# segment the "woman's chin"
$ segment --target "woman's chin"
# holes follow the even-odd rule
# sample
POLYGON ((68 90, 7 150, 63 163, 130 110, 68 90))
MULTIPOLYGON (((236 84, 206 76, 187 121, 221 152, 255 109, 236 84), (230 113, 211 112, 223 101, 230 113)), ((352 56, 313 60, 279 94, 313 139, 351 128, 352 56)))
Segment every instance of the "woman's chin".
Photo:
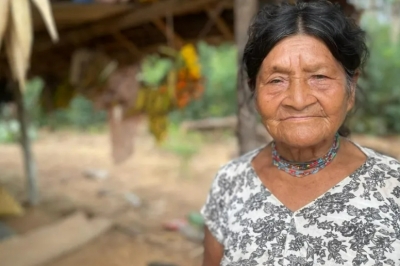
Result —
POLYGON ((322 143, 326 140, 327 136, 332 135, 324 132, 319 128, 298 128, 294 129, 288 129, 280 132, 283 132, 275 137, 275 141, 284 143, 289 146, 295 148, 305 148, 309 147, 316 146, 322 143))

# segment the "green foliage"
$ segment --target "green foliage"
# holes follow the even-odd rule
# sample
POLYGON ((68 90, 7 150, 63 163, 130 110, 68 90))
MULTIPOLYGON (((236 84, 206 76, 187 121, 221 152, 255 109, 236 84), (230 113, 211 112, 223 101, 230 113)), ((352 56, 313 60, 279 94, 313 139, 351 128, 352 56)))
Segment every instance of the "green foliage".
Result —
MULTIPOLYGON (((0 143, 15 143, 19 141, 20 131, 20 126, 19 121, 15 119, 11 119, 11 120, 4 121, 4 120, 0 121, 0 143)), ((37 137, 37 130, 35 126, 31 124, 30 124, 28 128, 28 137, 34 141, 37 137)))
MULTIPOLYGON (((25 89, 23 95, 24 107, 25 107, 28 123, 28 136, 32 139, 36 139, 37 135, 37 120, 40 116, 39 98, 44 85, 42 80, 37 77, 28 81, 25 89)), ((15 115, 7 106, 0 109, 0 143, 13 143, 18 142, 20 134, 20 124, 15 115)))
POLYGON ((201 145, 202 141, 202 137, 199 133, 189 132, 184 132, 180 129, 179 125, 172 123, 169 127, 168 131, 168 135, 167 139, 163 142, 162 147, 166 150, 175 154, 183 158, 187 158, 192 156, 197 153, 201 145))
POLYGON ((41 126, 48 126, 54 129, 65 127, 69 127, 76 128, 82 130, 90 130, 94 127, 99 127, 105 123, 107 115, 105 111, 100 111, 95 109, 92 102, 84 97, 78 94, 71 102, 68 108, 62 110, 58 110, 52 113, 42 116, 41 126))
POLYGON ((180 129, 179 125, 171 123, 168 130, 168 136, 166 140, 162 144, 162 148, 166 151, 170 152, 178 156, 181 162, 180 173, 181 177, 186 177, 190 175, 188 170, 190 162, 194 155, 198 153, 203 142, 202 137, 200 133, 184 132, 180 129))
POLYGON ((24 104, 27 111, 28 111, 31 122, 35 123, 39 115, 40 110, 39 101, 40 96, 43 88, 44 87, 44 83, 42 79, 38 77, 36 77, 32 79, 27 83, 27 86, 24 92, 24 104))
POLYGON ((235 45, 228 43, 217 47, 208 45, 202 41, 198 45, 199 56, 202 69, 202 74, 205 78, 205 92, 202 98, 191 103, 185 110, 173 113, 171 118, 175 121, 179 121, 187 119, 200 119, 210 117, 221 117, 236 114, 236 103, 237 63, 237 50, 235 45))
POLYGON ((359 83, 365 94, 361 107, 351 121, 351 125, 354 131, 359 133, 386 134, 396 134, 400 133, 400 124, 399 120, 400 114, 400 45, 392 43, 390 39, 390 29, 389 25, 381 25, 373 20, 368 20, 366 27, 370 37, 369 44, 371 54, 365 70, 366 74, 361 78, 359 83))
POLYGON ((173 67, 173 60, 166 58, 162 58, 158 55, 150 55, 145 58, 142 62, 141 67, 141 72, 139 78, 142 82, 149 86, 153 87, 158 86, 167 75, 168 71, 173 67))

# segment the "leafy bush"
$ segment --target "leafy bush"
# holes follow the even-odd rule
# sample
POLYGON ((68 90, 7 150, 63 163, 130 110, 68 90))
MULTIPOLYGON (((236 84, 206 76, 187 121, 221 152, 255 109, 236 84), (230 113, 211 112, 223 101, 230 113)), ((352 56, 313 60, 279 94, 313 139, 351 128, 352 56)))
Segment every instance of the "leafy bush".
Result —
POLYGON ((105 123, 107 115, 105 111, 100 111, 95 109, 92 102, 86 98, 78 94, 71 102, 68 108, 56 111, 50 114, 42 115, 41 126, 49 126, 54 129, 62 127, 69 127, 76 128, 82 130, 87 130, 105 123))
MULTIPOLYGON (((36 77, 28 81, 25 88, 23 96, 24 106, 26 110, 27 120, 29 121, 28 128, 28 136, 32 139, 37 139, 37 121, 40 116, 40 109, 38 105, 40 96, 43 86, 43 82, 40 78, 36 77)), ((0 106, 0 143, 14 143, 19 141, 20 137, 20 125, 15 114, 10 106, 0 106)))
POLYGON ((351 121, 352 130, 359 133, 386 134, 396 134, 400 133, 400 123, 398 120, 400 116, 400 45, 392 43, 390 39, 390 26, 380 24, 375 21, 370 19, 365 26, 369 36, 370 58, 365 70, 365 75, 360 79, 359 84, 363 90, 365 97, 363 97, 361 105, 355 116, 351 121))

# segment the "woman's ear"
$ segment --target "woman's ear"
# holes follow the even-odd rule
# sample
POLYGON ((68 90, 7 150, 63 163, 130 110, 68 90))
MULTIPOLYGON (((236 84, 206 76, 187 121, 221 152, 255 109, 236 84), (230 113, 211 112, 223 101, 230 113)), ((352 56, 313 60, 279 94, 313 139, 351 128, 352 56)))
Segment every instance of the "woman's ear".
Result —
POLYGON ((352 77, 349 86, 350 84, 350 91, 348 101, 348 106, 347 111, 349 111, 354 107, 355 103, 356 93, 357 85, 359 77, 359 72, 357 71, 352 77))

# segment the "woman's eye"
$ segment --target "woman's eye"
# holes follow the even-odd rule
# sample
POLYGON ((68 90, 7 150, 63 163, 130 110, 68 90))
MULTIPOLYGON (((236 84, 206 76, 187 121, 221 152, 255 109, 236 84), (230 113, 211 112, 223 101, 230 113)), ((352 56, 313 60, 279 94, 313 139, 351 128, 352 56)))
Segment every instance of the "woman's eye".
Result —
POLYGON ((271 80, 270 83, 275 84, 279 83, 282 81, 278 79, 273 79, 275 80, 271 80))
POLYGON ((327 78, 326 76, 322 75, 314 75, 314 78, 319 79, 319 80, 327 78))

